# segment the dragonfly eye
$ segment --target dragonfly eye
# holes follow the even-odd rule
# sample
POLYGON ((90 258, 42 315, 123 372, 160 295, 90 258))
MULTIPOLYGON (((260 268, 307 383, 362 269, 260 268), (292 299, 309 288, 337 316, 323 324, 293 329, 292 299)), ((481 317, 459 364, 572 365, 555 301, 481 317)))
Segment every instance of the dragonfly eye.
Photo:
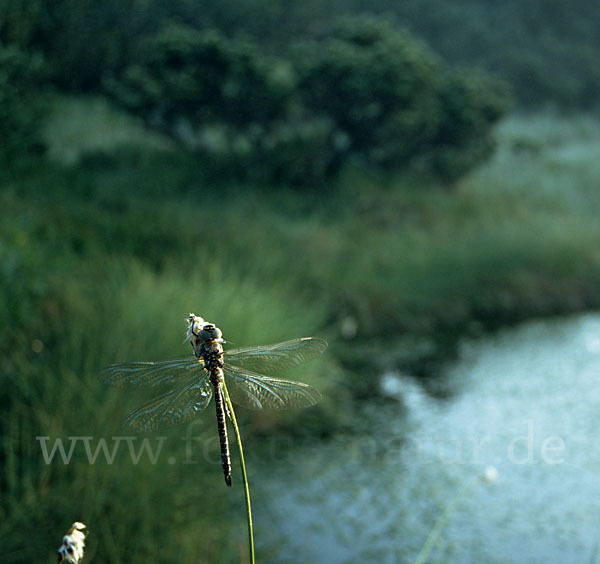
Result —
POLYGON ((214 325, 210 324, 206 324, 200 332, 198 336, 199 340, 204 341, 216 340, 221 339, 222 335, 221 330, 214 325))

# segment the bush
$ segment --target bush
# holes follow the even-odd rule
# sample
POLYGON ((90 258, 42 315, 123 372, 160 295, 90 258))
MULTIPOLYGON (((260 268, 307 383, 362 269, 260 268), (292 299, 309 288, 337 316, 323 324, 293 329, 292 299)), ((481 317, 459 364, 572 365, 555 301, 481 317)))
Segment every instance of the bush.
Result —
POLYGON ((491 134, 492 126, 508 111, 510 97, 506 85, 502 82, 493 80, 482 72, 471 70, 462 70, 448 73, 441 78, 438 88, 438 98, 439 118, 438 129, 424 155, 425 166, 439 177, 449 181, 455 180, 490 157, 495 147, 495 141, 491 134))
POLYGON ((202 157, 206 168, 216 174, 268 182, 277 181, 294 184, 312 182, 322 178, 331 159, 327 158, 331 125, 328 120, 304 115, 300 108, 291 109, 294 77, 292 69, 282 61, 267 61, 256 45, 248 39, 229 39, 217 30, 200 31, 180 25, 170 25, 140 45, 137 63, 127 68, 122 77, 110 80, 106 86, 118 103, 141 117, 151 126, 159 129, 202 157))
POLYGON ((119 103, 199 155, 212 172, 265 182, 279 182, 300 185, 319 185, 336 174, 344 163, 353 158, 369 166, 396 171, 417 165, 451 182, 488 157, 492 149, 491 127, 505 111, 504 98, 493 91, 490 81, 480 75, 447 71, 428 48, 404 32, 397 31, 389 22, 377 18, 343 19, 324 40, 306 40, 296 45, 291 60, 268 59, 250 39, 229 39, 217 30, 202 31, 179 25, 170 25, 140 45, 136 64, 108 83, 108 88, 119 103))
POLYGON ((438 62, 429 50, 405 33, 396 31, 389 22, 373 19, 348 19, 340 25, 323 42, 308 42, 298 47, 299 86, 302 98, 313 112, 329 116, 350 141, 344 149, 347 154, 362 157, 368 164, 398 168, 407 163, 432 136, 437 126, 435 84, 438 62))
POLYGON ((305 43, 299 47, 299 88, 304 101, 312 111, 329 116, 338 128, 349 140, 342 161, 350 157, 357 158, 369 165, 387 169, 401 169, 417 164, 447 180, 454 180, 489 156, 492 148, 491 127, 507 109, 507 98, 490 79, 481 74, 446 70, 430 50, 407 33, 398 31, 386 20, 374 18, 352 18, 344 20, 325 40, 305 43))
POLYGON ((45 108, 45 101, 40 91, 42 65, 41 58, 34 56, 30 56, 17 48, 10 46, 6 47, 0 44, 0 159, 9 160, 19 154, 36 152, 40 152, 43 148, 41 136, 41 129, 45 108))
POLYGON ((241 39, 231 40, 216 30, 199 31, 182 25, 169 25, 151 38, 141 43, 135 64, 128 67, 121 78, 109 81, 108 88, 119 103, 145 119, 147 123, 161 128, 182 141, 188 142, 191 134, 197 134, 200 127, 207 123, 226 123, 236 127, 246 127, 253 123, 263 124, 284 114, 288 87, 285 80, 265 62, 252 42, 241 39))

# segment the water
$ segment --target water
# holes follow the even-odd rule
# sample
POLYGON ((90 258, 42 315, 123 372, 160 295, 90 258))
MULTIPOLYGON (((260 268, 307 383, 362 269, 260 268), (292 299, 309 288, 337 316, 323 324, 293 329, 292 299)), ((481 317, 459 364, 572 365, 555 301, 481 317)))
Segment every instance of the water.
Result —
POLYGON ((340 437, 323 447, 296 446, 287 450, 277 465, 266 467, 253 476, 257 539, 260 553, 267 562, 312 563, 414 562, 430 530, 451 501, 457 504, 427 562, 492 563, 599 563, 600 475, 600 315, 587 315, 567 320, 531 323, 483 341, 465 343, 458 361, 446 370, 459 389, 453 399, 441 401, 427 397, 411 379, 398 374, 387 374, 382 382, 386 390, 397 397, 398 405, 369 406, 359 415, 366 429, 381 428, 380 437, 370 431, 361 437, 340 437), (498 480, 491 485, 478 478, 492 465, 498 472, 498 480), (459 500, 457 496, 467 483, 470 490, 459 500))

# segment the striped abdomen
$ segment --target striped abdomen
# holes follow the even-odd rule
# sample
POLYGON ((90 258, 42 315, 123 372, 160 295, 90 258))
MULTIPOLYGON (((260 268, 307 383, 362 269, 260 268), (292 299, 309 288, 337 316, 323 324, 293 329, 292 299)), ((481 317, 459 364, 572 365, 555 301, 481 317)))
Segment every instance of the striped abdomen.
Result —
POLYGON ((225 481, 228 486, 232 486, 231 475, 231 465, 225 415, 224 402, 222 388, 220 382, 215 387, 215 402, 217 419, 218 431, 220 442, 221 454, 221 458, 225 481))

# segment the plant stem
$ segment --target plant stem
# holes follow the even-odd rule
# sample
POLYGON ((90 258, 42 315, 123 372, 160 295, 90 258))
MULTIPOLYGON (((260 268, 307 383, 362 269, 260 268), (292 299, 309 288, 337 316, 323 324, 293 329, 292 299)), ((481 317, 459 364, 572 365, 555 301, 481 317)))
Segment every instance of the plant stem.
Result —
POLYGON ((225 382, 222 382, 222 387, 230 419, 231 419, 234 429, 240 457, 241 468, 245 493, 245 498, 247 513, 247 517, 249 544, 249 554, 251 564, 255 564, 254 549, 253 527, 249 487, 248 482, 245 465, 242 443, 241 437, 234 410, 228 392, 225 382))
POLYGON ((420 552, 414 564, 424 564, 426 560, 439 538, 440 533, 459 503, 472 488, 479 479, 480 478, 476 476, 465 484, 454 498, 447 505, 443 513, 438 518, 426 539, 420 552))

